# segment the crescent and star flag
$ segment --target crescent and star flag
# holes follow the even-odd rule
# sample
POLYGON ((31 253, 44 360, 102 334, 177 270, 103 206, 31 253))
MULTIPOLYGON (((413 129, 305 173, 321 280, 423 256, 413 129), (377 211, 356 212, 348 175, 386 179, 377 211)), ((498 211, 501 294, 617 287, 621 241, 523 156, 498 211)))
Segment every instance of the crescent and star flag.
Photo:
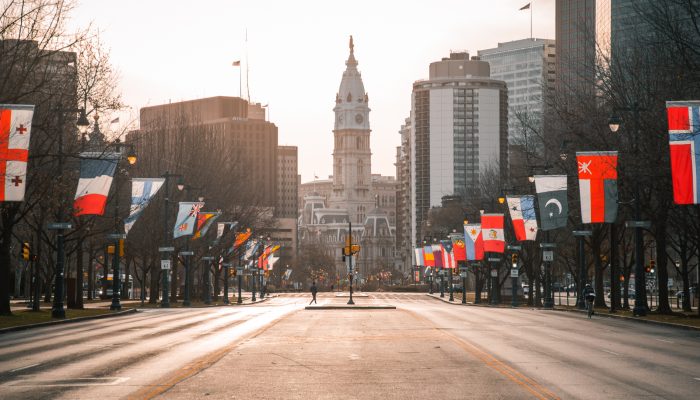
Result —
POLYGON ((414 251, 415 262, 414 265, 419 266, 424 266, 424 263, 423 252, 422 248, 415 248, 414 251))
POLYGON ((568 214, 567 187, 567 175, 535 175, 535 183, 539 206, 541 227, 542 230, 550 230, 562 227, 566 227, 568 214))
POLYGON ((700 204, 700 197, 698 191, 700 187, 700 165, 698 161, 698 153, 700 149, 700 101, 666 101, 668 122, 670 157, 674 200, 675 204, 700 204))
POLYGON ((466 250, 464 237, 461 235, 454 235, 452 238, 453 246, 453 250, 452 250, 455 261, 466 261, 466 250))
POLYGON ((197 217, 204 205, 204 202, 179 202, 179 209, 173 233, 174 238, 191 235, 193 234, 195 228, 197 217))
POLYGON ((618 157, 616 151, 606 151, 602 152, 577 152, 578 174, 582 223, 614 223, 617 217, 617 202, 618 198, 617 175, 617 163, 618 157))
POLYGON ((435 265, 433 265, 437 268, 444 268, 442 253, 443 253, 442 246, 439 244, 435 244, 433 245, 432 246, 432 254, 434 257, 434 261, 435 265))
POLYGON ((34 105, 10 105, 0 104, 0 178, 3 182, 0 186, 0 201, 24 201, 28 155, 31 128, 34 109, 34 105))
POLYGON ((423 252, 424 258, 424 265, 428 267, 434 267, 435 265, 435 258, 432 251, 432 246, 430 245, 426 245, 423 252))
POLYGON ((162 186, 165 180, 164 178, 132 178, 132 190, 130 212, 128 217, 124 221, 124 226, 125 234, 127 234, 149 203, 152 198, 159 190, 162 186))
POLYGON ((507 196, 507 202, 517 242, 528 240, 535 241, 538 229, 536 215, 535 211, 534 196, 530 195, 519 196, 511 197, 507 196))
POLYGON ((480 224, 464 224, 465 238, 465 245, 466 259, 469 261, 476 261, 483 260, 484 256, 483 239, 480 224))
POLYGON ((85 152, 80 155, 81 159, 80 164, 80 176, 73 206, 75 216, 86 215, 103 215, 107 199, 116 169, 121 154, 118 153, 85 152))
POLYGON ((481 225, 485 252, 489 252, 504 253, 505 249, 504 228, 504 215, 501 213, 492 213, 490 214, 483 214, 481 217, 481 225))
POLYGON ((213 223, 221 214, 221 212, 199 212, 196 219, 196 228, 192 240, 195 240, 206 235, 206 234, 213 223))

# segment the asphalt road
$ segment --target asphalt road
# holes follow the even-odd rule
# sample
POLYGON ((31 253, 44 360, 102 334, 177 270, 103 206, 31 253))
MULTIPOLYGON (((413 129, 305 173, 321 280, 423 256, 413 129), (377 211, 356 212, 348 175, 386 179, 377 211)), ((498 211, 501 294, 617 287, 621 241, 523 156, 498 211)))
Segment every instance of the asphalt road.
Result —
MULTIPOLYGON (((181 310, 148 310, 130 316, 43 328, 0 335, 0 399, 40 399, 51 398, 84 399, 140 398, 185 399, 211 398, 270 399, 285 398, 306 399, 387 398, 391 399, 536 398, 590 399, 645 398, 696 399, 700 391, 700 333, 599 317, 589 320, 579 313, 453 305, 419 294, 372 294, 354 299, 359 304, 392 304, 396 310, 304 310, 310 295, 283 295, 253 306, 181 310)), ((318 304, 344 304, 348 298, 322 293, 318 304)))

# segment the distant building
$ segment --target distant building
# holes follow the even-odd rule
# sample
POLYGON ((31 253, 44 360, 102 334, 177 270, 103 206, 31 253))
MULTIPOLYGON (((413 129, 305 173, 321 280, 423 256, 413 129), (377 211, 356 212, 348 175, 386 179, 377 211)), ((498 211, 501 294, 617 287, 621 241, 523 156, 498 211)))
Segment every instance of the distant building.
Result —
POLYGON ((400 268, 405 274, 410 275, 412 270, 413 247, 411 237, 411 197, 412 193, 411 182, 411 118, 406 118, 404 123, 399 131, 401 139, 401 145, 397 147, 396 162, 396 178, 397 182, 396 199, 396 236, 397 262, 399 262, 400 268))
POLYGON ((496 48, 482 50, 478 51, 479 58, 489 63, 491 78, 504 81, 508 88, 508 129, 509 143, 521 143, 525 127, 535 127, 541 132, 543 128, 543 116, 547 89, 553 89, 555 84, 555 66, 556 62, 555 41, 547 39, 528 39, 499 43, 496 48))
MULTIPOLYGON (((187 143, 203 143, 213 151, 226 151, 230 163, 240 166, 238 177, 252 195, 250 200, 258 206, 274 208, 277 204, 277 179, 278 169, 277 144, 278 134, 276 125, 264 120, 264 115, 256 114, 254 118, 249 118, 248 111, 256 109, 256 105, 249 105, 246 100, 235 97, 213 97, 146 107, 140 110, 140 129, 129 134, 128 140, 136 146, 138 154, 148 154, 153 161, 148 167, 154 175, 167 171, 184 173, 185 165, 178 171, 179 157, 187 143)), ((211 173, 213 178, 219 172, 213 168, 211 173)))
POLYGON ((414 191, 411 195, 412 244, 422 241, 420 229, 426 220, 429 209, 434 206, 440 206, 442 197, 448 195, 457 195, 466 200, 479 198, 480 174, 490 170, 504 180, 508 171, 508 94, 505 82, 491 78, 489 64, 475 57, 470 60, 468 52, 451 53, 449 57, 430 64, 429 79, 416 81, 413 85, 411 121, 411 187, 414 191))
POLYGON ((298 150, 296 146, 278 146, 277 183, 277 203, 275 213, 277 217, 297 219, 299 207, 298 198, 298 150))
POLYGON ((369 118, 369 97, 365 90, 354 52, 354 44, 351 36, 349 48, 350 52, 335 100, 334 146, 333 153, 333 175, 326 180, 316 180, 301 184, 299 191, 301 210, 299 220, 301 244, 322 244, 328 256, 336 260, 336 269, 339 276, 345 276, 346 264, 342 259, 342 249, 348 235, 348 227, 352 224, 353 243, 362 245, 360 253, 354 258, 359 279, 363 279, 374 270, 381 268, 389 270, 395 267, 396 184, 395 178, 371 173, 370 127, 369 118))

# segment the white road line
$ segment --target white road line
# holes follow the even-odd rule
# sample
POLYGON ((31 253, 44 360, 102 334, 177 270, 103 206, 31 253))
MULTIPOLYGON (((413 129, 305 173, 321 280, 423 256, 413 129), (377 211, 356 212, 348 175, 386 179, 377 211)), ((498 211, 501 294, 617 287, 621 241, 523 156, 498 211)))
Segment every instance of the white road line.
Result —
POLYGON ((661 342, 673 344, 674 342, 669 340, 663 339, 655 338, 653 339, 661 342))
POLYGON ((616 356, 620 356, 620 354, 606 349, 603 349, 601 350, 605 352, 616 356))
POLYGON ((30 368, 40 365, 42 363, 37 363, 35 364, 29 365, 22 367, 11 370, 8 372, 15 372, 30 368))
POLYGON ((700 381, 700 378, 696 377, 695 376, 694 380, 700 381))

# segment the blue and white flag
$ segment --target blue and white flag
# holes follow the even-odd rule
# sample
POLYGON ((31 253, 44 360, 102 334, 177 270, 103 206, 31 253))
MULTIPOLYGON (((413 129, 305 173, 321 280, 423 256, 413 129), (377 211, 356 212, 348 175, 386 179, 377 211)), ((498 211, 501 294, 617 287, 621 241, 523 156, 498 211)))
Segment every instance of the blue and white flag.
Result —
POLYGON ((132 181, 132 190, 130 212, 128 217, 124 221, 125 226, 124 227, 125 232, 127 235, 133 225, 142 213, 149 203, 151 199, 159 190, 162 186, 165 180, 164 178, 134 178, 132 181))
POLYGON ((195 229, 197 216, 203 207, 205 202, 179 202, 179 209, 173 233, 174 238, 191 235, 193 234, 195 229))
POLYGON ((254 239, 253 240, 249 240, 246 245, 246 251, 243 257, 247 260, 249 260, 253 259, 258 249, 259 245, 259 244, 258 240, 254 239))

